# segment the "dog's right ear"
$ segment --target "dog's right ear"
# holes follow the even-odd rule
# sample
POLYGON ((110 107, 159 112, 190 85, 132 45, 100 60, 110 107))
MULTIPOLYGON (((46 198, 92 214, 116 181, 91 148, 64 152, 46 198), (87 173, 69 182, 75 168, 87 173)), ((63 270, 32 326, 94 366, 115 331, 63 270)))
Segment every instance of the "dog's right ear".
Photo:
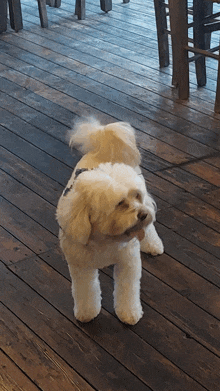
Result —
POLYGON ((79 211, 79 212, 75 217, 70 219, 69 234, 70 232, 71 237, 74 242, 78 242, 84 245, 86 245, 88 242, 91 232, 91 224, 90 222, 88 213, 87 208, 82 209, 84 210, 79 211))
POLYGON ((89 218, 88 208, 85 202, 83 202, 83 197, 80 196, 80 194, 75 193, 73 197, 71 197, 67 200, 61 199, 58 204, 57 213, 57 219, 59 224, 65 235, 70 237, 73 242, 77 242, 86 245, 88 242, 91 232, 92 227, 89 218))

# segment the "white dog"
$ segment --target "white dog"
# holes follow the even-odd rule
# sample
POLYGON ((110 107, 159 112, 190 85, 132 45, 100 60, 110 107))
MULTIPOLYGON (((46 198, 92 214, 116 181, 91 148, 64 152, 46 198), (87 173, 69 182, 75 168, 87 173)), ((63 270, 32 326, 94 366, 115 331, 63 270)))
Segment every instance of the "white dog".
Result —
POLYGON ((114 306, 116 314, 122 322, 133 325, 137 323, 143 314, 140 299, 140 281, 142 268, 141 263, 140 250, 156 255, 163 253, 163 245, 154 227, 156 204, 146 190, 144 179, 139 166, 140 160, 140 155, 136 145, 134 130, 128 123, 119 122, 102 126, 96 119, 87 119, 76 124, 70 138, 70 146, 77 145, 84 155, 77 165, 59 201, 57 211, 57 218, 60 228, 59 237, 62 250, 67 260, 72 281, 72 292, 74 300, 74 315, 80 322, 89 322, 98 315, 101 309, 101 294, 98 276, 98 269, 114 264, 114 306))

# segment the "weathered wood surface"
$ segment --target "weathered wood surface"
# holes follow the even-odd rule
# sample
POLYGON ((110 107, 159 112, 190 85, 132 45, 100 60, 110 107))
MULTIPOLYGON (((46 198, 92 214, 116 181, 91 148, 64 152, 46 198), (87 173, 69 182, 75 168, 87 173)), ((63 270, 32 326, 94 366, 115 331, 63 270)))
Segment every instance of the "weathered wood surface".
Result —
MULTIPOLYGON (((189 102, 182 104, 171 87, 171 66, 160 72, 157 50, 157 42, 153 2, 147 0, 146 5, 138 0, 128 2, 114 1, 108 14, 100 13, 100 1, 86 0, 86 20, 78 22, 71 0, 62 0, 60 8, 47 7, 49 28, 44 30, 40 28, 38 8, 34 0, 22 0, 23 30, 17 34, 8 29, 0 38, 0 195, 1 199, 0 232, 1 325, 0 388, 29 391, 74 390, 203 391, 218 391, 220 382, 220 310, 219 306, 220 288, 220 116, 214 114, 213 107, 215 96, 217 70, 215 61, 207 60, 207 87, 197 90, 194 66, 190 65, 191 96, 189 102), (89 114, 97 116, 105 123, 121 120, 129 121, 135 128, 142 156, 142 169, 149 189, 158 204, 157 228, 165 244, 165 254, 155 258, 143 254, 142 300, 144 316, 137 326, 128 327, 120 323, 114 314, 112 293, 113 285, 111 268, 101 271, 100 276, 103 293, 103 308, 100 316, 92 324, 81 325, 73 318, 69 272, 58 245, 55 211, 58 199, 80 155, 76 150, 70 151, 65 134, 76 117, 89 114)), ((213 33, 212 41, 217 41, 217 36, 213 33)))

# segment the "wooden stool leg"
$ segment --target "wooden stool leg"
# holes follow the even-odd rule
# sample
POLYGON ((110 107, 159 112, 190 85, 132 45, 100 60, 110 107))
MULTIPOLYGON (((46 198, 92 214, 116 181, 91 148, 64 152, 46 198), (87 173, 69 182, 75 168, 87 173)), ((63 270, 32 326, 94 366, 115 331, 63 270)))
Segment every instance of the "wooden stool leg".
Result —
MULTIPOLYGON (((205 9, 204 0, 194 0, 193 21, 194 19, 194 44, 195 48, 199 48, 205 50, 206 46, 205 39, 204 27, 201 23, 205 16, 205 9)), ((200 56, 199 58, 195 60, 196 71, 197 81, 198 86, 204 86, 206 83, 206 61, 204 56, 200 56)))
POLYGON ((169 0, 171 32, 172 42, 173 57, 175 61, 174 65, 175 69, 176 84, 179 90, 179 98, 184 100, 189 98, 189 72, 188 53, 185 46, 188 46, 188 17, 187 0, 169 0))
POLYGON ((7 30, 7 0, 2 0, 0 3, 0 33, 1 33, 7 30))
POLYGON ((155 14, 157 29, 158 46, 159 58, 159 63, 161 68, 169 65, 169 50, 168 39, 168 35, 165 30, 167 29, 167 23, 166 14, 165 1, 163 0, 154 0, 155 14))
POLYGON ((218 74, 217 83, 216 96, 215 107, 215 111, 216 113, 220 113, 220 58, 219 56, 218 69, 218 74))
POLYGON ((75 13, 78 17, 79 20, 84 20, 85 18, 85 0, 76 0, 75 5, 75 13))
POLYGON ((129 3, 131 1, 129 0, 123 0, 123 3, 129 3))
POLYGON ((100 0, 100 6, 102 11, 107 12, 111 11, 112 9, 112 0, 100 0))
POLYGON ((43 28, 47 28, 48 26, 48 20, 46 6, 46 1, 44 0, 36 0, 38 1, 39 15, 42 29, 43 28))
POLYGON ((61 0, 55 0, 55 7, 58 8, 61 6, 61 0))
POLYGON ((9 7, 10 21, 11 28, 15 30, 17 32, 22 29, 23 29, 22 17, 20 0, 8 0, 9 7))

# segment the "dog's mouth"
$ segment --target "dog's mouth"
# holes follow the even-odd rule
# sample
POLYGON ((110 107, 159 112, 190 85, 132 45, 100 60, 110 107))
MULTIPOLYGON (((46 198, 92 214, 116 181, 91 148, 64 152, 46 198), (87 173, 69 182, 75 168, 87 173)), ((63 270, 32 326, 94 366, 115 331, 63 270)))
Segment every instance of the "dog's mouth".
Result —
POLYGON ((130 239, 137 237, 139 241, 143 240, 145 236, 145 233, 144 228, 146 225, 146 219, 142 219, 144 220, 140 221, 130 228, 125 231, 124 234, 130 239))

